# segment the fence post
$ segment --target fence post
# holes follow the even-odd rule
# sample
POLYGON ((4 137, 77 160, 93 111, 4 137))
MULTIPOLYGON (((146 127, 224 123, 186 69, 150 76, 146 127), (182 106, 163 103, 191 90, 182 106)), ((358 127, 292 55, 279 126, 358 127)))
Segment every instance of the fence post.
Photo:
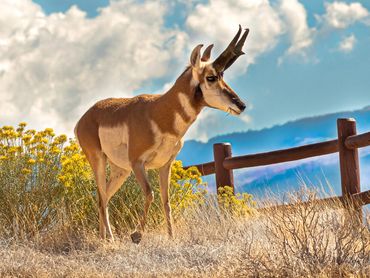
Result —
POLYGON ((355 119, 350 118, 348 119, 338 119, 337 122, 338 135, 339 155, 340 164, 341 180, 342 196, 344 197, 345 205, 350 206, 348 209, 354 208, 355 212, 355 215, 361 222, 362 218, 362 207, 358 204, 354 204, 348 203, 352 194, 359 193, 361 192, 360 187, 360 173, 358 152, 357 148, 352 149, 348 149, 345 144, 345 141, 347 137, 352 135, 356 135, 356 123, 355 119))
POLYGON ((218 192, 220 187, 225 186, 231 186, 234 193, 234 184, 233 171, 224 168, 223 163, 225 159, 232 156, 231 145, 228 143, 218 143, 213 145, 214 153, 215 172, 216 178, 216 182, 217 192, 218 192))

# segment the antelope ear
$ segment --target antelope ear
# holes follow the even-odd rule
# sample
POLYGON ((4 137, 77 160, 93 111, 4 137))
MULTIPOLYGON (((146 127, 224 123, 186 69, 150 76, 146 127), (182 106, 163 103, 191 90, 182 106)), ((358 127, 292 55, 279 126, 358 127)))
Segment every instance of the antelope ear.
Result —
POLYGON ((212 44, 210 45, 209 45, 203 53, 201 60, 201 61, 205 62, 209 61, 209 60, 211 56, 211 52, 214 45, 212 44))
POLYGON ((203 46, 203 44, 198 44, 193 50, 190 57, 190 61, 191 65, 195 68, 199 68, 200 67, 201 55, 200 51, 203 46))

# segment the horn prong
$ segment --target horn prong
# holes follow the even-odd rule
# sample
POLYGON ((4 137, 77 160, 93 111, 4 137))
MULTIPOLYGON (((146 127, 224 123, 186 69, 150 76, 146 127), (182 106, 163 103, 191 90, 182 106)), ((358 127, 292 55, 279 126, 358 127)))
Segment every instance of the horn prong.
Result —
POLYGON ((232 40, 229 45, 230 46, 235 46, 239 39, 240 35, 242 31, 242 28, 240 24, 239 23, 239 28, 237 33, 232 40))
POLYGON ((213 65, 215 69, 219 72, 223 71, 231 65, 239 56, 245 54, 242 50, 242 48, 248 35, 249 31, 248 27, 244 32, 241 38, 240 37, 242 31, 242 27, 239 23, 239 28, 237 33, 229 44, 228 46, 219 56, 214 62, 213 65))
POLYGON ((249 29, 248 28, 246 29, 245 30, 241 38, 237 43, 235 48, 237 49, 235 50, 242 52, 242 47, 243 47, 247 37, 249 33, 249 29))
POLYGON ((224 70, 225 70, 231 66, 237 59, 238 57, 243 55, 246 53, 242 51, 242 49, 243 47, 246 39, 249 33, 249 29, 247 27, 244 32, 241 38, 236 45, 235 48, 234 55, 235 53, 234 57, 231 58, 225 66, 224 70))

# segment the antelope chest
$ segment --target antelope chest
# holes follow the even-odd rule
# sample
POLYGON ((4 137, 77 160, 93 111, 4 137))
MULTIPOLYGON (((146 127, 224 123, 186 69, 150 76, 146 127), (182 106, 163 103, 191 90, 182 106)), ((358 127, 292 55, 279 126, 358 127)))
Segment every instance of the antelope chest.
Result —
POLYGON ((146 168, 151 169, 156 169, 161 167, 165 165, 172 158, 178 154, 181 149, 183 144, 181 138, 172 135, 166 134, 156 135, 155 143, 153 147, 146 155, 145 160, 145 164, 146 168))

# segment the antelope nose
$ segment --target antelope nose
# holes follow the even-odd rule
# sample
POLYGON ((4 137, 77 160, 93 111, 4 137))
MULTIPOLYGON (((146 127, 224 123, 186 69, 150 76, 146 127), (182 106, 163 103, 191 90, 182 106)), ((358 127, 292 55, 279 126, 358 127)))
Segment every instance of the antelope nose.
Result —
POLYGON ((245 103, 241 101, 241 100, 237 98, 233 98, 233 101, 234 103, 240 110, 242 112, 244 111, 246 107, 245 103))
POLYGON ((243 112, 245 110, 246 106, 242 101, 238 106, 241 111, 243 112))

